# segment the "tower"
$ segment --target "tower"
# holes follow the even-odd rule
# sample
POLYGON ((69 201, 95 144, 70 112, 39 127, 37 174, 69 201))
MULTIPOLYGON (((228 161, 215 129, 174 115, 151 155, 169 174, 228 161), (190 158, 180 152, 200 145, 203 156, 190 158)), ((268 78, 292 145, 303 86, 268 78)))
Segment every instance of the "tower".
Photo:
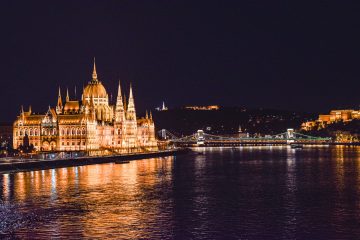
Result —
POLYGON ((92 80, 96 82, 98 81, 97 76, 96 68, 95 57, 94 58, 93 71, 92 76, 92 80))
POLYGON ((116 148, 120 148, 125 145, 124 136, 126 131, 124 130, 126 129, 125 122, 126 121, 125 116, 125 112, 123 100, 121 92, 121 88, 120 81, 119 82, 118 89, 118 93, 115 107, 114 120, 114 130, 113 141, 116 148))
POLYGON ((136 114, 134 100, 132 89, 132 87, 130 84, 130 90, 128 103, 127 110, 127 120, 135 120, 136 122, 136 114))
POLYGON ((115 122, 118 123, 123 122, 125 119, 125 113, 124 108, 123 101, 121 93, 121 89, 120 80, 119 82, 118 89, 118 93, 116 102, 115 111, 115 122))
POLYGON ((69 102, 70 100, 69 93, 68 89, 67 89, 66 102, 69 102))
POLYGON ((137 136, 137 122, 135 108, 134 99, 132 90, 132 86, 130 85, 129 99, 126 111, 126 126, 125 124, 126 132, 126 141, 127 147, 132 148, 136 147, 138 145, 137 136))
POLYGON ((58 98, 57 102, 56 111, 57 114, 61 114, 63 109, 62 99, 61 94, 61 90, 59 86, 58 98))

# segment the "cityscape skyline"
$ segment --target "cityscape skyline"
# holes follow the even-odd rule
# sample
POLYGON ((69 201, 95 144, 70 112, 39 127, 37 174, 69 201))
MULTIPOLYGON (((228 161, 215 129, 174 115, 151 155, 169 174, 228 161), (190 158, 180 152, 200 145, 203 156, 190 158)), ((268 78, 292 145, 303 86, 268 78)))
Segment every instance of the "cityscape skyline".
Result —
POLYGON ((360 4, 343 1, 270 1, 170 0, 2 1, 0 18, 1 36, 0 74, 2 79, 0 99, 0 239, 6 239, 252 239, 360 239, 360 70, 360 16, 360 4))

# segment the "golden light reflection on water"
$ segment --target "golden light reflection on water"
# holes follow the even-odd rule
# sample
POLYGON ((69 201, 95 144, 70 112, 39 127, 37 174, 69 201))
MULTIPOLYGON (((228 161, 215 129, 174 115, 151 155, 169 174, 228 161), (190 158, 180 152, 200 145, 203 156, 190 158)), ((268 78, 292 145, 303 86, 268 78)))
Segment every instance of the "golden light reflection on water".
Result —
POLYGON ((7 174, 0 175, 0 198, 6 201, 18 203, 20 211, 32 211, 44 217, 40 222, 35 231, 18 229, 17 235, 22 238, 30 231, 33 239, 45 239, 63 237, 91 238, 144 239, 160 239, 164 236, 173 236, 174 226, 178 226, 180 237, 185 223, 195 237, 197 233, 212 233, 215 225, 222 230, 223 222, 235 228, 240 226, 231 223, 240 219, 245 222, 250 219, 247 226, 260 231, 267 231, 262 221, 270 215, 276 215, 270 222, 279 222, 279 229, 287 229, 287 236, 294 237, 299 224, 315 224, 330 220, 336 230, 346 227, 351 214, 356 221, 360 211, 360 185, 360 147, 336 147, 320 148, 306 147, 301 150, 295 150, 288 147, 242 147, 234 149, 200 149, 205 154, 194 154, 175 161, 173 157, 133 161, 128 164, 106 164, 7 174), (308 198, 314 198, 314 202, 309 203, 308 198), (217 210, 219 204, 226 207, 217 210), (306 215, 318 212, 318 216, 306 215), (274 190, 276 196, 268 195, 274 190), (259 208, 266 211, 262 214, 259 208), (356 200, 349 199, 349 195, 356 200))
POLYGON ((75 211, 74 215, 70 220, 68 215, 61 216, 48 224, 49 232, 55 234, 61 229, 71 229, 73 225, 81 225, 83 236, 95 237, 102 233, 107 232, 115 234, 127 234, 123 237, 135 239, 140 236, 144 237, 148 233, 140 231, 157 222, 158 212, 161 207, 161 202, 157 197, 157 185, 170 184, 172 179, 171 174, 173 161, 172 157, 158 158, 131 162, 127 164, 105 164, 37 171, 16 173, 12 175, 2 174, 3 189, 2 193, 4 201, 13 201, 20 202, 33 201, 42 202, 41 208, 53 208, 60 200, 65 209, 53 209, 53 211, 75 211), (11 187, 14 193, 10 192, 11 187), (10 176, 14 177, 10 181, 10 176))

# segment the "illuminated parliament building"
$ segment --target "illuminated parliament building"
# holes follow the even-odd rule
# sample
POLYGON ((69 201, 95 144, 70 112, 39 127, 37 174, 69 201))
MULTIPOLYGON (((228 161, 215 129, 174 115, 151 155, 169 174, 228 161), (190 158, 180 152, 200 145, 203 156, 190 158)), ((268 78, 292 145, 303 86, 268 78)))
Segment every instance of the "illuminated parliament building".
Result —
POLYGON ((22 109, 20 113, 13 125, 13 142, 14 148, 18 148, 22 145, 33 145, 37 151, 71 151, 112 150, 118 152, 136 151, 157 150, 157 142, 155 138, 155 128, 151 113, 143 118, 137 118, 136 114, 133 94, 131 85, 127 104, 125 97, 122 97, 120 83, 118 89, 117 97, 115 105, 109 105, 109 97, 105 88, 97 76, 95 62, 94 65, 92 79, 83 90, 81 101, 70 99, 68 91, 64 103, 59 89, 57 104, 55 108, 49 108, 46 114, 36 114, 32 113, 31 106, 27 112, 22 109))

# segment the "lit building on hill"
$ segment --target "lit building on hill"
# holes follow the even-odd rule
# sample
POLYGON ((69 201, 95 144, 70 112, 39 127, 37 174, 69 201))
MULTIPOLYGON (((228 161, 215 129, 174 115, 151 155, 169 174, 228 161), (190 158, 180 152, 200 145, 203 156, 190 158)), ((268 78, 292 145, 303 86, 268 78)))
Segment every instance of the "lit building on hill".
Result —
POLYGON ((132 88, 131 85, 127 104, 121 93, 121 87, 119 82, 116 105, 109 105, 109 96, 103 84, 98 80, 95 63, 94 61, 94 66, 92 79, 83 90, 81 101, 70 99, 68 91, 64 103, 59 89, 57 104, 55 108, 49 107, 48 111, 44 114, 33 114, 31 108, 27 111, 22 108, 20 113, 13 125, 13 147, 18 149, 21 145, 28 144, 32 145, 39 151, 83 151, 109 149, 119 152, 132 151, 157 150, 157 141, 155 138, 155 127, 151 112, 143 118, 137 118, 132 88))
POLYGON ((164 100, 161 107, 157 107, 156 110, 159 111, 167 111, 168 109, 169 108, 165 106, 165 103, 164 100))
POLYGON ((185 106, 185 109, 192 110, 209 110, 207 111, 212 110, 218 110, 221 108, 217 105, 211 105, 207 106, 185 106))
POLYGON ((360 119, 360 110, 347 109, 345 110, 334 110, 330 111, 330 114, 323 114, 319 115, 318 119, 314 121, 311 121, 305 122, 301 125, 302 129, 307 131, 311 130, 315 128, 322 128, 329 124, 340 121, 345 122, 351 121, 354 119, 360 119))

